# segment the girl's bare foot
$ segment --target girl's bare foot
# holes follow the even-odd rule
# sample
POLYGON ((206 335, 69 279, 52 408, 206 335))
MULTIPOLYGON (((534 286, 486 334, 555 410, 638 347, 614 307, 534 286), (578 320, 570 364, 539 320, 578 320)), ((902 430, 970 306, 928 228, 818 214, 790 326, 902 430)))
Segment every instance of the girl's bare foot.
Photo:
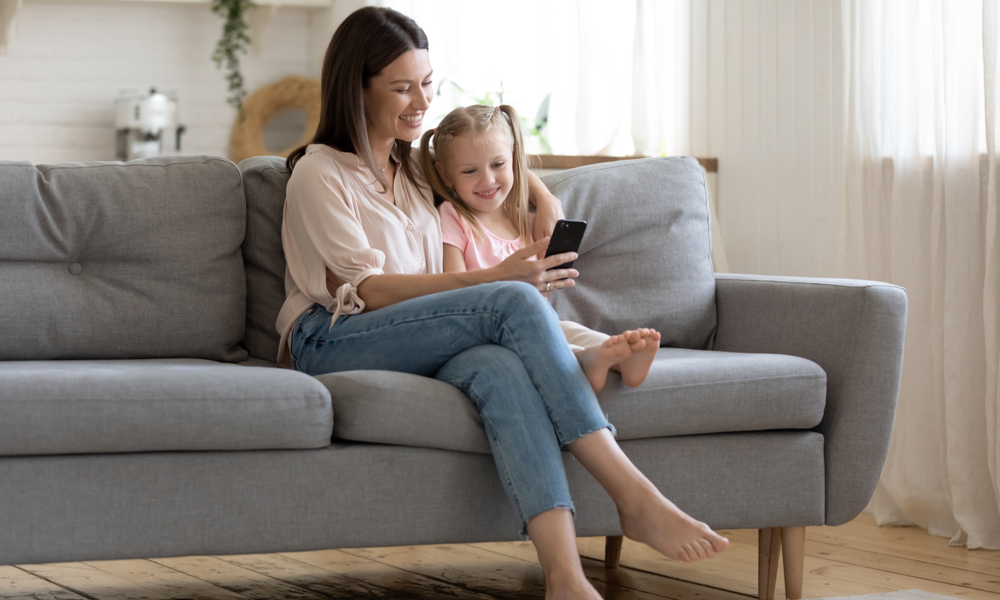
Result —
POLYGON ((623 382, 627 387, 636 387, 642 384, 647 376, 660 344, 661 334, 654 329, 644 329, 637 330, 641 340, 645 342, 644 346, 633 353, 631 357, 625 359, 618 365, 618 369, 621 373, 623 382))
POLYGON ((636 502, 629 508, 618 507, 623 534, 630 539, 644 543, 671 559, 689 562, 707 558, 711 558, 728 547, 728 539, 715 533, 706 524, 692 518, 654 489, 645 495, 644 499, 636 502))
POLYGON ((628 330, 619 335, 613 336, 599 346, 585 349, 577 353, 576 356, 583 370, 595 393, 601 392, 605 384, 608 372, 611 368, 634 356, 634 352, 641 351, 646 344, 639 331, 628 330))

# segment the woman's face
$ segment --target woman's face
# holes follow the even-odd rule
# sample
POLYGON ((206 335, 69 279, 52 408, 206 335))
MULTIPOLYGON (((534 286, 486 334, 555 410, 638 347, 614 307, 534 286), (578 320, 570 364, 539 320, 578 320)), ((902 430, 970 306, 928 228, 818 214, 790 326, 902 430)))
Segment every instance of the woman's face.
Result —
POLYGON ((370 80, 368 86, 363 92, 369 139, 371 144, 390 143, 396 139, 412 142, 420 138, 422 130, 422 122, 433 95, 431 76, 432 71, 427 50, 413 49, 401 55, 370 80))

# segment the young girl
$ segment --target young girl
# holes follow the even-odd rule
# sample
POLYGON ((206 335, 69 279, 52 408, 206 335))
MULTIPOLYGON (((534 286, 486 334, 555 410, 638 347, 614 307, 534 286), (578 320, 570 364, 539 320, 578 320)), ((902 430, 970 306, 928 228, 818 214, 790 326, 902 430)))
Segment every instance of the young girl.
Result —
MULTIPOLYGON (((421 160, 438 202, 442 228, 444 271, 471 271, 495 266, 520 249, 532 244, 531 217, 528 208, 527 158, 524 149, 519 118, 513 107, 474 105, 455 109, 444 118, 437 128, 424 133, 421 140, 421 160)), ((620 371, 624 385, 635 388, 645 380, 659 345, 661 335, 653 329, 628 330, 614 337, 591 330, 573 322, 561 321, 560 325, 587 378, 596 393, 604 387, 609 369, 620 371)), ((573 279, 565 279, 562 286, 573 286, 573 279)))

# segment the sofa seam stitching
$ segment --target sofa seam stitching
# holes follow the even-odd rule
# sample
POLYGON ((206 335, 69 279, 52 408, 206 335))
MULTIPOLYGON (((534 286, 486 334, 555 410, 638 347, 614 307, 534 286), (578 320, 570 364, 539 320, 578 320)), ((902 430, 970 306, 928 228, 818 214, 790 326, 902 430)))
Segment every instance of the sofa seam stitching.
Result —
POLYGON ((823 376, 817 375, 789 375, 770 377, 745 378, 732 380, 722 380, 709 383, 698 383, 671 385, 656 387, 646 387, 642 388, 643 391, 650 390, 680 389, 694 387, 704 387, 725 384, 735 384, 759 381, 788 380, 794 379, 811 380, 827 379, 825 373, 823 376))

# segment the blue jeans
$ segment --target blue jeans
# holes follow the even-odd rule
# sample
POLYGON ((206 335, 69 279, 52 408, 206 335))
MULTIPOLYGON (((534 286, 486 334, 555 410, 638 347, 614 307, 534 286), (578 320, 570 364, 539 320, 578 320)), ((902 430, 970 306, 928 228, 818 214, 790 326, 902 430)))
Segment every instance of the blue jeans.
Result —
POLYGON ((480 413, 501 480, 522 524, 544 511, 558 507, 573 509, 560 450, 576 439, 605 427, 615 431, 602 413, 595 396, 561 330, 556 313, 532 285, 516 282, 498 282, 420 297, 369 312, 341 316, 331 329, 331 314, 317 304, 304 313, 291 333, 291 350, 297 370, 313 375, 341 371, 371 369, 397 371, 432 377, 457 387, 469 397, 480 413))

